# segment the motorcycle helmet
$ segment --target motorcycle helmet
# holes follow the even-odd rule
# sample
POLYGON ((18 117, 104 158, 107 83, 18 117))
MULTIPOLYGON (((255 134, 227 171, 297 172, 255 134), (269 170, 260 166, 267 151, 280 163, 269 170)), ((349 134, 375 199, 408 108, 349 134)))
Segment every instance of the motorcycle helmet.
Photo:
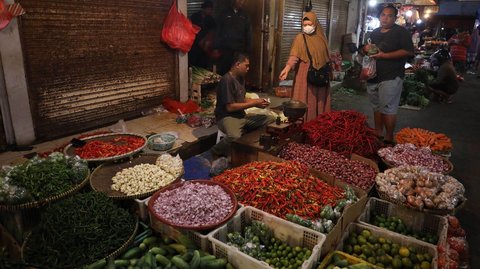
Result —
POLYGON ((430 58, 431 62, 433 66, 439 66, 443 64, 446 61, 451 59, 451 56, 448 50, 444 48, 442 48, 433 53, 430 58))

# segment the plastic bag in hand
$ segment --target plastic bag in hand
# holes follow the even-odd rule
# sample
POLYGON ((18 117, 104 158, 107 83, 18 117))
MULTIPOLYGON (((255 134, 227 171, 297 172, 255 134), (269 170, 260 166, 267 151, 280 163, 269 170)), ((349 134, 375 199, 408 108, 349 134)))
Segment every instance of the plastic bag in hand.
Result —
POLYGON ((177 0, 174 0, 170 9, 170 10, 165 19, 161 35, 162 40, 169 46, 174 49, 177 49, 185 53, 186 53, 190 50, 193 43, 196 35, 201 29, 197 26, 192 24, 190 20, 177 9, 177 0))
POLYGON ((375 77, 376 75, 376 61, 375 59, 368 56, 364 56, 362 60, 362 70, 360 75, 360 79, 365 80, 371 79, 375 77))

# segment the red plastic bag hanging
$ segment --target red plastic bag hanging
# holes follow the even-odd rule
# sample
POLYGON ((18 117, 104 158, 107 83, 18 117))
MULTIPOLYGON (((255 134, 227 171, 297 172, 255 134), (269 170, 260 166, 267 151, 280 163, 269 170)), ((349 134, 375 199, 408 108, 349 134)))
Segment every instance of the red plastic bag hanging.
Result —
POLYGON ((174 49, 177 49, 185 53, 186 53, 190 50, 193 43, 196 35, 200 30, 198 26, 192 24, 190 20, 177 9, 177 0, 174 0, 170 9, 170 10, 165 19, 161 35, 162 40, 169 46, 174 49))

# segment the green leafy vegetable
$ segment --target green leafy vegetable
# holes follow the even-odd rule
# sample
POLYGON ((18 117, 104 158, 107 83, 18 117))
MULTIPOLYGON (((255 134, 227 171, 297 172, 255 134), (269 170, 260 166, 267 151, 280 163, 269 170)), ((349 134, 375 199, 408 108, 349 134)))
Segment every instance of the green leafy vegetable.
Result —
POLYGON ((57 195, 67 191, 84 180, 88 173, 88 167, 86 162, 78 158, 67 157, 60 153, 56 152, 50 155, 46 158, 40 158, 36 157, 28 161, 21 165, 14 166, 13 168, 5 168, 0 175, 0 203, 14 204, 29 201, 37 201, 57 195))

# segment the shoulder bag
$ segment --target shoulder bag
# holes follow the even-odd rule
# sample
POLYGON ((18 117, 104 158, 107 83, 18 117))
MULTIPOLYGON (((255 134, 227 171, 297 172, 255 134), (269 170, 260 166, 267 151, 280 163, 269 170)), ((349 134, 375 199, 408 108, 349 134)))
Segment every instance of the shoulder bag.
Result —
POLYGON ((307 74, 307 82, 315 86, 324 87, 328 85, 330 81, 330 66, 328 62, 323 66, 319 69, 315 69, 312 64, 312 58, 310 53, 308 47, 305 36, 304 34, 303 36, 306 47, 307 53, 310 61, 310 65, 307 74))

